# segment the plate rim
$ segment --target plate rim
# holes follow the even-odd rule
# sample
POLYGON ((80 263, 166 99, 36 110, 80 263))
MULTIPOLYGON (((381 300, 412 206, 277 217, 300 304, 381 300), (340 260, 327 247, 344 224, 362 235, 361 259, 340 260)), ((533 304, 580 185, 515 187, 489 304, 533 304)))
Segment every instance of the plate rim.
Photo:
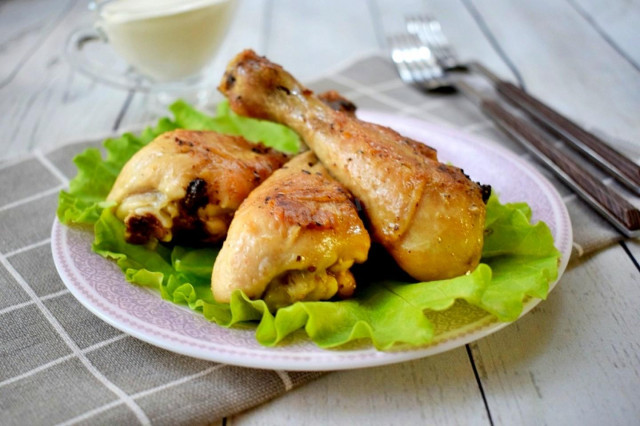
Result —
MULTIPOLYGON (((51 233, 51 248, 55 266, 64 284, 78 301, 93 314, 114 327, 142 341, 186 356, 245 367, 273 370, 306 371, 330 371, 386 365, 426 357, 454 349, 492 334, 514 322, 493 321, 431 345, 388 351, 379 351, 369 345, 366 349, 348 350, 315 348, 316 352, 286 352, 286 347, 262 347, 258 349, 229 347, 211 342, 195 342, 195 338, 178 334, 150 324, 146 324, 134 316, 124 319, 117 313, 83 293, 83 279, 73 267, 73 261, 67 247, 63 245, 64 239, 74 230, 61 224, 56 216, 53 222, 51 233), (176 346, 176 341, 182 341, 182 346, 176 346)), ((388 126, 417 128, 421 132, 433 132, 460 140, 481 142, 482 147, 506 158, 515 163, 533 179, 543 185, 542 189, 550 202, 556 223, 567 225, 557 229, 558 235, 553 244, 562 252, 557 279, 549 284, 549 294, 555 288, 566 268, 571 254, 572 240, 572 227, 566 205, 553 185, 538 170, 514 153, 486 138, 449 127, 426 122, 417 118, 373 110, 360 110, 358 118, 388 126)), ((531 298, 524 305, 520 318, 529 312, 543 300, 531 298)), ((123 283, 131 286, 122 275, 123 283)), ((161 300, 169 305, 177 306, 168 301, 161 300)), ((212 327, 221 327, 211 321, 212 327)), ((200 315, 189 310, 191 315, 200 315)))

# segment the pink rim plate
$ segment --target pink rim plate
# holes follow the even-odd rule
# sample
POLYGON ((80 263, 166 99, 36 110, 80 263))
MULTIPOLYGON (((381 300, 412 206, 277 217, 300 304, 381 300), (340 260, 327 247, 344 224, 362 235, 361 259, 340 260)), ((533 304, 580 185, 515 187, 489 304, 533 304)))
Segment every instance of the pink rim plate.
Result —
MULTIPOLYGON (((493 333, 510 324, 487 320, 463 327, 443 340, 428 346, 385 352, 378 351, 369 345, 357 345, 353 347, 334 350, 322 349, 303 336, 293 338, 284 345, 272 348, 262 346, 255 341, 255 331, 252 327, 227 329, 210 322, 194 312, 161 299, 158 293, 128 283, 116 265, 91 251, 92 231, 63 226, 55 219, 52 229, 52 250, 55 264, 62 279, 71 292, 86 308, 111 325, 143 341, 180 354, 212 361, 254 368, 297 370, 332 370, 360 368, 395 363, 429 356, 459 347, 493 333)), ((440 160, 462 167, 474 180, 491 184, 503 202, 525 201, 532 207, 534 222, 542 220, 550 227, 557 247, 562 254, 558 280, 566 268, 572 245, 572 228, 565 204, 552 184, 531 165, 512 153, 492 142, 453 129, 432 125, 416 119, 372 111, 363 111, 358 114, 364 120, 390 126, 404 135, 425 142, 438 150, 440 160)), ((539 303, 539 299, 529 299, 525 305, 523 316, 539 303)))

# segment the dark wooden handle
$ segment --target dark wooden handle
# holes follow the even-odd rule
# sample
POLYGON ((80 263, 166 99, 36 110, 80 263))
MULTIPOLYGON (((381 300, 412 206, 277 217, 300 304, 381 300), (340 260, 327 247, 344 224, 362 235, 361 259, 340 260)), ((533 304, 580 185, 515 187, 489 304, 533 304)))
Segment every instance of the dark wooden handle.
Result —
POLYGON ((555 110, 511 83, 504 81, 498 81, 494 84, 496 89, 505 99, 526 112, 546 128, 563 139, 582 152, 591 160, 608 171, 616 178, 636 192, 640 193, 640 166, 613 148, 600 138, 589 132, 555 110))
MULTIPOLYGON (((543 156, 554 164, 565 175, 559 174, 569 185, 579 187, 593 199, 587 201, 594 201, 617 219, 627 230, 632 231, 640 229, 640 211, 610 187, 606 186, 598 179, 594 177, 585 169, 573 160, 570 156, 554 147, 553 142, 537 129, 509 112, 495 101, 491 100, 483 100, 480 104, 481 109, 501 127, 535 153, 543 156)), ((581 191, 576 192, 582 196, 581 191)))

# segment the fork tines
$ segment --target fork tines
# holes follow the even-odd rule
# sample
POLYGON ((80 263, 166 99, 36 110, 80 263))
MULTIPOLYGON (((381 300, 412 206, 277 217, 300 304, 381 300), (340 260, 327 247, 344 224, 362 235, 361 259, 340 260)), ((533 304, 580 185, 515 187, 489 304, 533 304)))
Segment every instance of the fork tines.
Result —
MULTIPOLYGON (((429 91, 454 88, 471 98, 494 123, 530 151, 597 211, 605 217, 626 236, 635 236, 640 234, 640 211, 620 194, 596 177, 571 156, 555 147, 555 136, 542 126, 537 126, 506 108, 492 96, 488 96, 477 90, 465 78, 451 78, 448 71, 459 66, 446 69, 442 58, 438 59, 438 52, 443 52, 448 45, 446 41, 437 41, 438 37, 443 37, 436 20, 423 18, 409 18, 411 32, 393 36, 388 38, 391 57, 403 82, 429 91), (440 46, 440 51, 434 46, 440 46), (427 34, 431 39, 426 40, 427 34)), ((502 95, 517 91, 517 98, 521 101, 517 106, 525 106, 535 102, 538 110, 547 111, 543 116, 532 115, 543 123, 554 122, 548 117, 560 116, 545 105, 511 84, 496 77, 493 81, 496 92, 502 95)), ((450 63, 456 59, 449 48, 450 53, 442 54, 450 63)))
POLYGON ((388 38, 389 47, 391 52, 391 57, 397 68, 400 78, 407 84, 416 85, 428 90, 442 86, 444 72, 438 63, 430 48, 421 43, 420 39, 415 34, 398 34, 388 38))
POLYGON ((424 44, 431 48, 438 62, 445 70, 459 67, 459 62, 446 36, 445 36, 439 21, 429 15, 418 15, 416 16, 410 16, 406 18, 406 27, 408 33, 416 35, 420 40, 424 44))
POLYGON ((533 118, 536 122, 544 127, 553 135, 558 137, 568 144, 591 162, 599 167, 635 193, 640 195, 640 166, 633 160, 618 151, 601 138, 585 129, 570 119, 519 87, 507 81, 503 80, 481 64, 475 61, 467 63, 460 62, 455 55, 454 50, 445 35, 440 24, 434 17, 427 15, 406 17, 406 30, 420 39, 422 43, 430 48, 445 72, 461 70, 469 71, 486 77, 494 87, 497 94, 521 111, 533 118))

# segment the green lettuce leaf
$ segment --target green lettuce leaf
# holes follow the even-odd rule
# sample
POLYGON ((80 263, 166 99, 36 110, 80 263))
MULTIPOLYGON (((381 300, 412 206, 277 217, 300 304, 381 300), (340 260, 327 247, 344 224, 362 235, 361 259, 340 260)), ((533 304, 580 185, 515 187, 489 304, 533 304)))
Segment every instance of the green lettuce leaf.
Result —
POLYGON ((282 152, 295 153, 300 149, 300 141, 298 135, 288 127, 272 122, 240 116, 231 111, 228 101, 218 104, 216 117, 211 117, 194 109, 184 101, 178 101, 169 108, 175 116, 175 120, 179 127, 197 130, 213 130, 223 133, 242 136, 246 139, 253 142, 261 142, 265 145, 275 147, 282 152))
MULTIPOLYGON (((299 302, 271 313, 262 300, 250 300, 240 291, 234 292, 230 304, 216 303, 210 288, 211 272, 219 247, 199 248, 159 245, 154 248, 129 244, 124 239, 124 225, 114 216, 113 207, 103 202, 120 168, 134 152, 162 131, 175 126, 202 129, 214 128, 237 134, 261 133, 262 142, 272 146, 288 132, 261 126, 267 122, 252 123, 249 119, 232 115, 223 103, 215 117, 210 117, 181 102, 170 107, 176 119, 161 121, 156 128, 146 130, 139 136, 128 135, 106 142, 107 158, 102 160, 92 149, 77 156, 78 174, 68 193, 61 193, 58 214, 64 223, 93 223, 95 236, 93 251, 116 262, 129 282, 157 289, 164 299, 188 306, 208 319, 224 327, 248 323, 255 324, 257 341, 266 346, 277 345, 294 333, 304 333, 319 346, 330 348, 365 339, 382 351, 402 345, 426 345, 472 321, 494 318, 500 321, 514 321, 522 312, 524 304, 530 297, 546 299, 549 283, 557 278, 560 253, 555 249, 550 229, 543 223, 530 224, 531 210, 525 203, 501 204, 496 195, 492 195, 487 204, 486 234, 482 262, 472 273, 451 279, 431 282, 412 282, 401 274, 394 273, 393 263, 373 262, 360 266, 357 291, 353 298, 341 301, 299 302)), ((286 141, 292 148, 297 142, 297 137, 286 141)))

